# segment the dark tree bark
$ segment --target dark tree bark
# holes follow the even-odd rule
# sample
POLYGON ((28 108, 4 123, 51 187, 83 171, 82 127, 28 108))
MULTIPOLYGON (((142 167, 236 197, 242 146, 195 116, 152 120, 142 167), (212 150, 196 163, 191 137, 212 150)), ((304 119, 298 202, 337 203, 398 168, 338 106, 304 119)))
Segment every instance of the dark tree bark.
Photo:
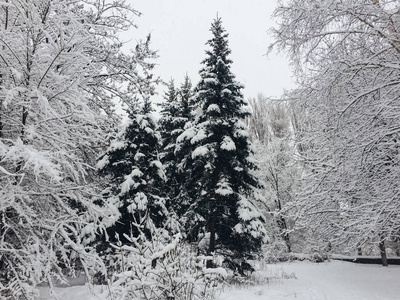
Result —
MULTIPOLYGON (((216 212, 215 209, 211 216, 210 224, 209 227, 210 225, 209 231, 210 229, 210 237, 209 246, 208 250, 207 255, 211 255, 215 252, 216 236, 216 230, 215 226, 216 224, 216 212)), ((207 260, 206 266, 207 268, 211 268, 214 267, 213 260, 207 260)))
MULTIPOLYGON (((9 14, 8 8, 6 5, 5 10, 5 30, 9 29, 8 28, 8 22, 9 16, 8 18, 9 14)), ((4 1, 7 3, 10 1, 8 0, 4 1)))
POLYGON ((395 250, 396 256, 400 256, 400 238, 395 238, 394 243, 395 241, 395 250))
POLYGON ((379 244, 379 248, 381 256, 382 262, 382 266, 388 266, 388 264, 386 252, 385 242, 383 237, 381 237, 381 240, 379 244))

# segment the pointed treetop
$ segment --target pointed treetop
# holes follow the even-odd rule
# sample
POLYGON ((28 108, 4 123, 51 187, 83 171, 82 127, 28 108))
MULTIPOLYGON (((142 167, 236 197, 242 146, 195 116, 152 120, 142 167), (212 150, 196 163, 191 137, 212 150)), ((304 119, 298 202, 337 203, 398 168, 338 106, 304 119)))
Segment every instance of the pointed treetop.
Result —
POLYGON ((199 73, 201 79, 195 90, 195 94, 192 99, 195 104, 200 106, 204 112, 203 116, 199 116, 201 121, 207 115, 217 117, 235 117, 244 118, 249 114, 245 109, 247 103, 243 98, 241 90, 244 86, 235 80, 235 76, 231 70, 232 61, 228 57, 231 51, 228 45, 228 35, 222 25, 221 18, 216 18, 211 25, 211 30, 213 37, 206 43, 212 48, 206 51, 206 57, 202 63, 204 66, 199 73))
POLYGON ((192 83, 187 73, 186 74, 184 80, 184 81, 181 85, 180 92, 182 99, 183 97, 182 101, 189 101, 190 93, 192 89, 192 83))
MULTIPOLYGON (((211 25, 211 29, 209 30, 213 33, 213 38, 207 41, 207 43, 212 49, 205 52, 210 56, 215 56, 212 62, 214 64, 216 60, 221 59, 226 65, 233 62, 227 58, 231 51, 229 47, 228 38, 228 34, 225 29, 222 25, 222 20, 218 15, 211 25)), ((205 62, 208 60, 204 61, 205 62)))
POLYGON ((146 99, 143 104, 143 106, 141 112, 144 115, 148 114, 154 111, 152 107, 150 99, 146 99))
POLYGON ((175 101, 176 100, 177 92, 175 86, 175 84, 174 79, 171 78, 167 85, 168 90, 164 93, 164 99, 169 103, 171 103, 175 101))
POLYGON ((187 88, 191 88, 192 86, 191 80, 190 77, 189 78, 187 71, 184 78, 184 81, 182 85, 181 84, 182 89, 183 87, 187 88))

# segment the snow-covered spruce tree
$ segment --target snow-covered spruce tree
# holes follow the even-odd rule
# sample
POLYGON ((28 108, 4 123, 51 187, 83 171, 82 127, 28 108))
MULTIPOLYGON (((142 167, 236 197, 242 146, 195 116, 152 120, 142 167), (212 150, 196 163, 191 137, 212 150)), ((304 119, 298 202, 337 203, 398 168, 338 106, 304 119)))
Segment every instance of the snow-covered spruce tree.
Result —
POLYGON ((275 31, 278 46, 289 51, 299 76, 299 88, 292 94, 306 111, 307 122, 302 133, 302 144, 306 146, 301 153, 304 159, 304 195, 290 205, 298 226, 309 229, 310 235, 336 250, 354 254, 356 249, 372 243, 379 247, 384 263, 385 257, 384 245, 385 241, 398 239, 400 231, 399 217, 400 205, 398 200, 400 165, 399 122, 400 110, 398 105, 400 87, 399 82, 400 35, 399 2, 375 0, 333 1, 322 0, 318 1, 291 0, 280 5, 275 14, 281 18, 280 25, 275 31))
POLYGON ((41 282, 64 278, 65 270, 73 274, 76 264, 85 270, 89 276, 92 268, 103 265, 88 244, 101 229, 101 220, 107 220, 106 207, 97 205, 99 196, 94 168, 95 160, 107 129, 113 125, 113 106, 110 98, 129 99, 136 95, 142 81, 140 75, 148 66, 144 59, 152 53, 145 53, 146 48, 141 46, 131 55, 121 54, 121 42, 115 34, 131 26, 132 17, 136 12, 122 1, 44 1, 18 1, 10 0, 0 2, 0 227, 0 299, 30 299, 35 297, 35 286, 41 282), (128 79, 130 83, 125 90, 116 87, 128 79))
MULTIPOLYGON (((174 151, 175 147, 176 135, 175 137, 176 131, 175 130, 180 128, 181 126, 180 122, 175 120, 180 113, 180 104, 178 100, 178 92, 176 89, 175 84, 172 79, 167 86, 168 90, 165 92, 164 97, 165 102, 160 104, 161 108, 161 117, 158 122, 162 141, 162 147, 161 160, 164 165, 166 170, 166 174, 170 174, 174 172, 175 166, 174 151)), ((167 176, 170 182, 165 185, 168 189, 169 183, 173 181, 171 177, 167 176)), ((182 132, 178 131, 178 135, 182 132)))
POLYGON ((184 82, 179 89, 176 89, 172 80, 168 85, 168 90, 165 94, 164 98, 166 102, 162 104, 161 117, 159 121, 160 127, 160 131, 162 138, 162 143, 161 160, 166 170, 167 182, 166 180, 165 190, 170 198, 171 208, 178 213, 182 213, 182 208, 181 203, 187 202, 187 195, 182 187, 182 183, 185 179, 185 175, 178 167, 180 160, 179 153, 175 151, 177 138, 184 130, 185 124, 191 120, 192 116, 191 106, 189 101, 192 94, 192 85, 189 77, 185 76, 184 82))
POLYGON ((228 46, 227 34, 222 26, 221 19, 217 18, 212 24, 211 30, 213 37, 207 43, 211 49, 206 51, 207 58, 203 61, 204 68, 199 72, 201 79, 196 88, 192 98, 197 114, 191 126, 188 124, 186 129, 177 139, 177 152, 187 152, 180 166, 185 170, 187 179, 184 183, 190 197, 190 201, 186 206, 181 219, 185 227, 188 239, 193 241, 203 236, 207 254, 218 253, 223 255, 228 260, 256 255, 267 235, 264 225, 264 220, 254 203, 254 199, 260 196, 257 191, 259 184, 257 179, 252 175, 251 171, 257 168, 252 158, 251 146, 245 123, 241 120, 250 114, 241 93, 242 85, 235 81, 235 77, 230 70, 232 61, 228 57, 231 51, 228 46))
POLYGON ((192 120, 192 116, 193 114, 192 109, 193 103, 191 102, 191 98, 193 94, 192 82, 191 81, 188 75, 186 74, 184 81, 181 85, 178 95, 180 99, 181 103, 181 115, 185 120, 186 118, 186 123, 192 120))
POLYGON ((114 243, 120 241, 124 244, 129 242, 126 236, 135 238, 142 231, 151 239, 151 234, 154 228, 165 228, 169 216, 164 195, 162 188, 166 179, 163 165, 160 161, 158 153, 161 145, 160 135, 156 127, 156 122, 151 114, 152 110, 150 102, 146 100, 141 108, 137 108, 136 111, 128 111, 128 120, 122 129, 112 141, 106 152, 97 165, 100 173, 106 176, 108 181, 108 186, 105 190, 104 194, 109 204, 118 207, 120 215, 107 230, 108 235, 106 239, 114 243))

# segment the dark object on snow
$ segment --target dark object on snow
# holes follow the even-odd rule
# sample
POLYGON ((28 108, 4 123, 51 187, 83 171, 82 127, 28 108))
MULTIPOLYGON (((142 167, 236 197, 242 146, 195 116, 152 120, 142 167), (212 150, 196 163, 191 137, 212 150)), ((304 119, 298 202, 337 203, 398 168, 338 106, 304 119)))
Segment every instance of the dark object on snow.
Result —
MULTIPOLYGON (((382 260, 381 257, 369 257, 365 256, 351 257, 337 256, 333 255, 331 259, 356 263, 365 264, 382 264, 382 260)), ((400 265, 400 257, 393 257, 391 258, 387 258, 388 265, 400 265)))
POLYGON ((236 274, 247 277, 251 275, 255 270, 248 262, 241 260, 242 261, 226 259, 223 262, 223 266, 231 270, 236 274))

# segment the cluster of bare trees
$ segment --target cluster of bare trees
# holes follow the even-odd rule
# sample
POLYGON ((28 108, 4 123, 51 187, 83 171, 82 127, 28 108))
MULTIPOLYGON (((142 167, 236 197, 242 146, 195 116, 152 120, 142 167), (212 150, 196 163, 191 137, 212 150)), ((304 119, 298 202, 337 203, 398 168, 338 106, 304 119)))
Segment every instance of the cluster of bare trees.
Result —
POLYGON ((267 247, 267 251, 266 256, 270 259, 282 259, 286 253, 293 251, 291 250, 299 251, 298 246, 296 249, 296 236, 291 236, 290 232, 293 226, 293 220, 284 214, 284 208, 296 198, 297 192, 299 187, 301 174, 301 167, 298 162, 297 157, 297 150, 294 142, 295 138, 295 128, 294 119, 297 115, 289 101, 272 100, 260 94, 255 98, 250 98, 249 103, 252 110, 252 115, 247 120, 250 135, 255 147, 255 154, 259 168, 256 172, 257 177, 264 182, 264 195, 267 201, 259 204, 270 222, 269 227, 271 231, 271 241, 267 247))
POLYGON ((275 47, 288 52, 294 65, 299 87, 290 95, 303 118, 297 137, 303 164, 303 192, 297 200, 292 202, 288 210, 296 220, 299 227, 307 228, 310 236, 325 240, 326 247, 352 251, 357 248, 362 251, 370 244, 378 244, 385 262, 385 242, 398 240, 400 231, 399 217, 400 213, 399 189, 400 161, 399 143, 400 127, 400 80, 400 5, 398 1, 384 0, 363 0, 343 1, 331 0, 307 1, 292 0, 280 4, 276 11, 279 25, 273 32, 276 38, 275 47))

